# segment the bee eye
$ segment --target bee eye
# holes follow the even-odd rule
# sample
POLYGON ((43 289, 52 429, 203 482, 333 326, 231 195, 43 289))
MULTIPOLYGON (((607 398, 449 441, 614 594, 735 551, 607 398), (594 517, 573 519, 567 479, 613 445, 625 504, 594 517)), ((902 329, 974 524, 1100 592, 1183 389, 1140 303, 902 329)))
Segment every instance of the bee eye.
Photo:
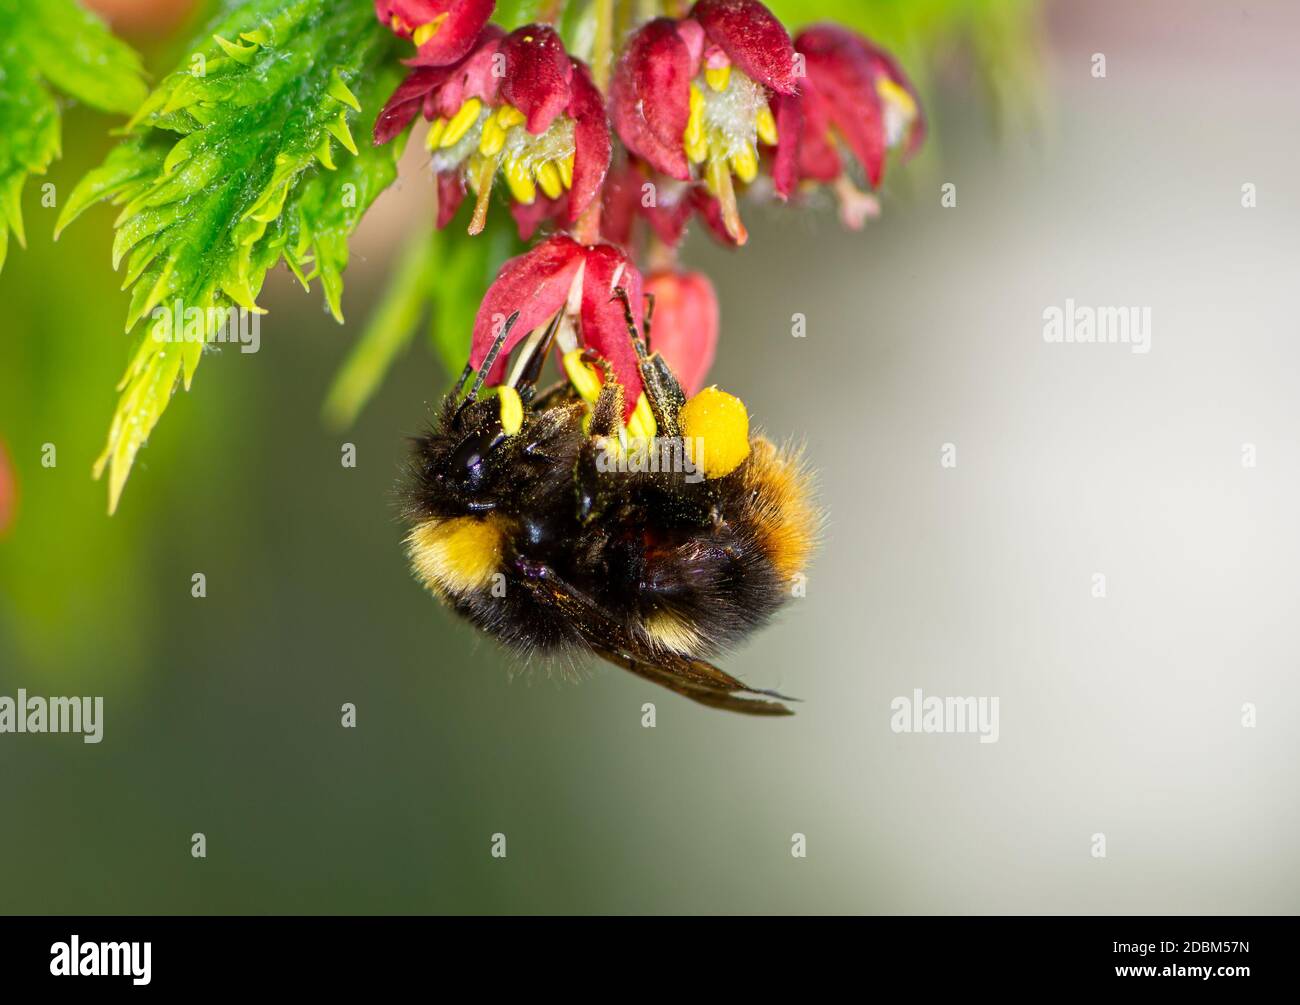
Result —
POLYGON ((444 476, 462 484, 472 492, 483 488, 487 473, 487 459, 494 448, 504 441, 505 433, 498 427, 491 426, 470 434, 447 459, 443 470, 444 476))

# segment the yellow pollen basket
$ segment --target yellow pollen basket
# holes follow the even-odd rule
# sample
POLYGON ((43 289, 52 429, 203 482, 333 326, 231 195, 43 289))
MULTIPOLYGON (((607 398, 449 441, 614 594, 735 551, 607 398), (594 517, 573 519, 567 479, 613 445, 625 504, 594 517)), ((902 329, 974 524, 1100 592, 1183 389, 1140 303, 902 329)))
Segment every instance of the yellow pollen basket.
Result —
POLYGON ((678 415, 687 455, 708 479, 724 477, 737 469, 750 455, 749 421, 746 407, 740 399, 713 386, 702 390, 688 401, 678 415))

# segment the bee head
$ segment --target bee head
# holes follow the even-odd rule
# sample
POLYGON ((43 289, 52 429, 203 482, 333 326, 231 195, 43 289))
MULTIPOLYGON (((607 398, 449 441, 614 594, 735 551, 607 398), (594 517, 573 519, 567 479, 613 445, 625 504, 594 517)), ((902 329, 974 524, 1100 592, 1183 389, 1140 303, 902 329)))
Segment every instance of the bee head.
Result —
POLYGON ((448 515, 482 513, 493 511, 508 493, 514 452, 513 434, 518 433, 522 415, 512 416, 506 395, 458 405, 449 398, 436 429, 418 443, 419 481, 425 501, 448 515))

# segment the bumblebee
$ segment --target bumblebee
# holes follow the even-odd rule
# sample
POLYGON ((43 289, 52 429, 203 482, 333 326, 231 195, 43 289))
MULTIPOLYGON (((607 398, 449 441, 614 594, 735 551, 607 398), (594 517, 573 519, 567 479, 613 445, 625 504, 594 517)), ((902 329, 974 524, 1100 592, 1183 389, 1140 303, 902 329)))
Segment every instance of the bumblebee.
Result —
POLYGON ((687 399, 661 354, 649 352, 651 308, 642 341, 624 291, 618 289, 646 393, 624 425, 624 389, 598 357, 583 349, 558 347, 568 379, 539 395, 536 381, 556 341, 561 316, 523 342, 510 379, 494 389, 483 386, 518 314, 508 319, 477 374, 469 365, 444 400, 430 432, 415 440, 405 490, 409 558, 418 580, 460 615, 522 656, 574 658, 591 653, 707 706, 759 715, 790 715, 783 694, 751 688, 709 662, 766 623, 788 598, 813 549, 821 520, 800 455, 750 433, 744 403, 714 387, 687 399))

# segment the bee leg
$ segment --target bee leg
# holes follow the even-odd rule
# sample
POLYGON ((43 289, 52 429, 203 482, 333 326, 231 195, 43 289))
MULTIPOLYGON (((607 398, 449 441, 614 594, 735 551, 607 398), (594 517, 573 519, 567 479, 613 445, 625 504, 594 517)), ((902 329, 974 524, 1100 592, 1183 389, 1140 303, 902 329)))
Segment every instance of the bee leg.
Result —
POLYGON ((584 353, 584 362, 596 362, 605 367, 605 379, 600 392, 592 407, 589 434, 594 437, 616 437, 622 427, 624 408, 624 394, 622 386, 614 379, 612 371, 604 361, 593 354, 590 361, 584 353))
POLYGON ((678 414, 686 401, 683 389, 660 354, 648 354, 649 325, 653 312, 653 295, 649 295, 645 325, 646 343, 639 336, 627 291, 622 286, 614 289, 614 297, 622 302, 629 337, 639 358, 639 366, 648 402, 656 421, 658 435, 678 438, 681 434, 678 414))

